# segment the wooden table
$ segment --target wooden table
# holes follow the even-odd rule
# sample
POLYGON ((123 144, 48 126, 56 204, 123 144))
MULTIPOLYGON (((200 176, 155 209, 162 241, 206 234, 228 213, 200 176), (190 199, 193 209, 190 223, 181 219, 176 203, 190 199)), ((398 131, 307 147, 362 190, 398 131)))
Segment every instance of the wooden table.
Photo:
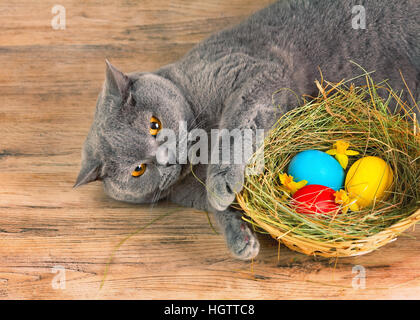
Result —
POLYGON ((163 203, 155 207, 125 204, 111 200, 104 195, 100 183, 94 183, 73 191, 72 187, 79 169, 81 146, 92 120, 96 98, 104 79, 105 57, 125 72, 153 70, 177 59, 213 31, 235 23, 273 0, 200 0, 88 1, 64 0, 59 3, 66 9, 66 29, 54 30, 51 25, 53 1, 10 0, 0 3, 0 295, 1 299, 95 299, 117 298, 136 299, 303 299, 420 298, 420 242, 414 238, 420 235, 420 228, 405 233, 400 239, 373 253, 360 257, 332 260, 308 257, 281 247, 279 259, 277 243, 267 236, 261 235, 262 252, 253 263, 237 261, 229 256, 222 237, 214 233, 204 213, 163 203), (107 264, 119 242, 160 216, 178 209, 127 240, 115 252, 102 288, 101 284, 107 264), (366 289, 353 286, 360 274, 351 272, 362 265, 366 273, 366 289))

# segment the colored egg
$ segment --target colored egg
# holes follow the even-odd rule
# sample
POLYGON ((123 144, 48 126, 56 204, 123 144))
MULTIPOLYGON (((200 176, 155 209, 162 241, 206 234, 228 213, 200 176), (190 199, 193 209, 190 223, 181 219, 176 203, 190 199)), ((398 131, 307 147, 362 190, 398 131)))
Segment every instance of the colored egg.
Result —
POLYGON ((367 156, 358 160, 352 165, 348 171, 345 182, 345 187, 350 196, 356 198, 356 201, 360 208, 367 207, 373 204, 375 200, 377 201, 385 198, 386 194, 391 188, 393 180, 393 173, 391 168, 383 159, 373 156, 367 156))
POLYGON ((321 185, 329 187, 336 191, 342 188, 344 182, 345 174, 343 169, 337 160, 333 157, 324 152, 316 150, 307 150, 297 154, 291 161, 288 168, 288 174, 294 177, 294 181, 299 181, 304 180, 308 181, 308 185, 313 184, 321 185))
POLYGON ((295 210, 299 213, 309 214, 320 213, 322 214, 335 212, 339 209, 339 205, 335 203, 334 190, 328 187, 320 185, 307 185, 295 192, 293 196, 293 203, 295 210))

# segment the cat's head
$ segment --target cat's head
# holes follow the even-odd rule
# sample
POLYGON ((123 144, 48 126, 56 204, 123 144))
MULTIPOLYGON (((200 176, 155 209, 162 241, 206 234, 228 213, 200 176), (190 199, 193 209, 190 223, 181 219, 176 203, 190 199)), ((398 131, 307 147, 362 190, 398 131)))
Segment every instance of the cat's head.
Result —
POLYGON ((181 92, 171 81, 153 73, 139 73, 126 75, 118 70, 107 61, 106 78, 103 88, 98 98, 94 120, 83 147, 81 169, 76 181, 75 187, 97 180, 103 181, 105 192, 112 198, 123 201, 139 203, 146 203, 153 202, 166 195, 170 187, 179 179, 183 168, 178 164, 169 164, 164 161, 172 155, 160 152, 157 136, 162 128, 170 129, 177 133, 180 121, 188 122, 191 114, 188 104, 181 92), (157 160, 158 148, 160 154, 157 160))

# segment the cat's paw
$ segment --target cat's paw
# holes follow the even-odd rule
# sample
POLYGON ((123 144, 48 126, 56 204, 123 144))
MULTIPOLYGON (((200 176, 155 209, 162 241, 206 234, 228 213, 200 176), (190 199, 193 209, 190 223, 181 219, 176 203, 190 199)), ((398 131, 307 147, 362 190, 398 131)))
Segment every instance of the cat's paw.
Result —
POLYGON ((260 246, 257 238, 254 232, 250 228, 246 222, 239 218, 240 219, 234 219, 229 223, 225 227, 225 235, 228 247, 233 256, 238 259, 243 260, 249 260, 257 256, 259 252, 260 246))
POLYGON ((231 205, 235 198, 236 194, 242 190, 244 182, 244 170, 243 166, 235 165, 225 167, 213 165, 209 170, 207 180, 207 194, 208 200, 211 206, 218 211, 222 211, 226 209, 231 205))

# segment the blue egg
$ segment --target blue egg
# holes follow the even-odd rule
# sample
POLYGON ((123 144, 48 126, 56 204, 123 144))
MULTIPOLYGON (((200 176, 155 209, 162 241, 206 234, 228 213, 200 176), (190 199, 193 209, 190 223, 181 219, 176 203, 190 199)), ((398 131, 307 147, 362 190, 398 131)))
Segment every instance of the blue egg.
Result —
POLYGON ((331 188, 336 191, 342 188, 344 183, 345 173, 338 161, 333 157, 324 152, 316 150, 307 150, 297 154, 291 161, 288 168, 288 174, 294 177, 294 181, 308 180, 308 185, 314 184, 326 186, 331 188))

